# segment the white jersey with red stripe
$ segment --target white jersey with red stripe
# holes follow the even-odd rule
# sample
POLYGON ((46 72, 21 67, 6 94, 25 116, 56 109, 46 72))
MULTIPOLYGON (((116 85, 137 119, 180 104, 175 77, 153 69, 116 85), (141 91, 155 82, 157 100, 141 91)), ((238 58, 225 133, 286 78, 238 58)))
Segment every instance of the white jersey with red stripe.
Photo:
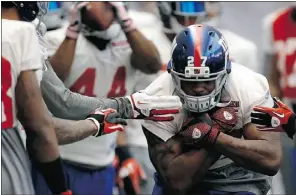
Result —
POLYGON ((2 129, 11 128, 17 126, 17 115, 15 95, 15 88, 17 84, 17 80, 19 76, 22 71, 27 71, 31 70, 35 71, 39 84, 42 77, 42 63, 41 54, 35 27, 31 23, 19 21, 12 20, 2 19, 2 55, 1 60, 2 66, 1 91, 2 97, 1 101, 2 107, 2 116, 1 114, 2 122, 2 129))
MULTIPOLYGON (((83 36, 81 33, 78 38, 73 62, 68 76, 64 82, 66 87, 73 91, 84 95, 103 98, 110 97, 119 97, 131 94, 134 90, 135 81, 134 75, 138 71, 131 66, 130 59, 132 51, 123 31, 121 31, 119 35, 110 42, 104 50, 100 50, 83 36)), ((116 145, 117 132, 97 138, 95 137, 89 137, 84 140, 72 144, 61 146, 61 150, 63 158, 70 161, 91 166, 105 166, 112 163, 115 154, 114 149, 116 145)), ((65 38, 65 29, 60 29, 58 30, 49 32, 44 36, 48 43, 48 48, 49 56, 54 53, 65 38)))
MULTIPOLYGON (((237 125, 234 131, 236 130, 238 131, 251 121, 250 115, 254 106, 259 105, 269 107, 273 107, 273 101, 269 91, 269 86, 267 80, 264 76, 253 71, 247 68, 240 64, 232 63, 232 70, 230 74, 227 79, 227 83, 225 85, 225 89, 222 94, 222 100, 227 101, 231 100, 230 105, 238 108, 238 120, 237 125)), ((178 133, 182 126, 183 122, 188 112, 184 109, 180 113, 176 115, 174 120, 170 122, 162 122, 144 121, 142 124, 144 127, 163 140, 166 141, 173 136, 178 133)), ((171 76, 169 73, 166 72, 161 75, 152 83, 144 90, 149 91, 155 88, 161 86, 162 90, 153 95, 176 95, 175 93, 176 89, 171 76)), ((221 157, 217 162, 212 165, 211 169, 222 167, 233 162, 229 158, 221 157)))
POLYGON ((271 54, 277 54, 277 68, 280 73, 280 84, 283 92, 283 96, 288 99, 296 102, 296 19, 294 22, 291 15, 292 7, 280 9, 266 16, 263 21, 263 34, 264 40, 263 47, 266 53, 271 54))

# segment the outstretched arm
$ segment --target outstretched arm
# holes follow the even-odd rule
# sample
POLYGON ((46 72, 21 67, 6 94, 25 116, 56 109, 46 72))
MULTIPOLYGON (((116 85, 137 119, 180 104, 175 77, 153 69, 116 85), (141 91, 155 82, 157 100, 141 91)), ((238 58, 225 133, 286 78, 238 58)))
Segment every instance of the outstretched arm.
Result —
POLYGON ((85 119, 91 112, 98 108, 103 109, 112 108, 116 110, 122 118, 127 119, 134 118, 154 120, 173 120, 172 114, 178 113, 182 105, 178 97, 176 96, 155 96, 145 93, 135 93, 130 96, 111 99, 101 99, 92 97, 84 96, 80 94, 72 92, 66 88, 64 84, 57 76, 49 63, 47 69, 43 74, 43 78, 41 82, 41 88, 44 100, 48 108, 53 115, 60 118, 75 120, 85 119))
POLYGON ((84 119, 93 111, 97 108, 109 108, 118 109, 118 105, 116 101, 112 99, 100 99, 92 97, 84 96, 80 94, 72 92, 67 88, 66 88, 64 84, 57 76, 52 67, 48 63, 47 70, 43 74, 43 78, 41 84, 41 88, 44 100, 48 108, 53 115, 57 117, 62 118, 73 120, 79 120, 84 119))

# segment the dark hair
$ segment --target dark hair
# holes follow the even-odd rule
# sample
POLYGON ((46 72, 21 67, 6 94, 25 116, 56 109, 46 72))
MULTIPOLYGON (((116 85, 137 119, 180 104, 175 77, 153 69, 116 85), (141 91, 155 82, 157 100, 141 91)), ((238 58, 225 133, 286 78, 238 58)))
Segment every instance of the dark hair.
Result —
POLYGON ((2 1, 1 3, 1 7, 3 8, 7 8, 5 9, 16 7, 14 3, 10 1, 2 1))

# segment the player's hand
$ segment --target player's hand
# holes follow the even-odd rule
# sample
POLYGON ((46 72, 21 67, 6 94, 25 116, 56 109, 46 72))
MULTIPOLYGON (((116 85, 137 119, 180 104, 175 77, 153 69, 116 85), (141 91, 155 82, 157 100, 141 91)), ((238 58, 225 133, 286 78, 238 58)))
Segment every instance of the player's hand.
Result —
POLYGON ((117 180, 118 184, 121 189, 125 189, 125 192, 128 194, 140 194, 140 181, 146 180, 148 178, 147 177, 144 171, 139 163, 133 158, 128 158, 130 159, 127 159, 122 162, 120 167, 119 167, 117 180), (124 186, 127 185, 129 186, 124 186))
POLYGON ((113 6, 113 10, 116 18, 118 22, 121 26, 124 32, 129 32, 136 29, 135 23, 133 21, 130 16, 129 16, 127 11, 125 7, 123 2, 108 2, 113 6))
POLYGON ((182 128, 178 134, 178 135, 182 136, 183 142, 184 144, 193 146, 198 147, 208 147, 214 145, 218 136, 220 132, 220 129, 213 123, 208 115, 209 114, 202 114, 199 116, 195 116, 193 117, 191 116, 186 119, 182 126, 182 128))
MULTIPOLYGON (((141 91, 126 97, 131 105, 131 110, 129 111, 130 117, 130 118, 135 119, 141 119, 157 121, 169 121, 174 120, 173 114, 177 114, 182 107, 182 104, 179 97, 177 96, 155 96, 148 94, 145 91, 141 91)), ((149 93, 154 94, 158 91, 162 89, 159 87, 149 93)))
POLYGON ((237 115, 237 109, 233 107, 229 107, 227 106, 225 107, 217 107, 209 111, 208 113, 214 124, 219 126, 221 132, 228 133, 230 133, 236 126, 238 120, 237 115))
POLYGON ((118 113, 113 109, 109 109, 103 110, 97 109, 86 118, 90 120, 91 120, 95 123, 98 128, 98 131, 94 136, 98 137, 99 136, 106 134, 112 133, 116 131, 123 131, 124 129, 123 125, 127 125, 127 121, 119 117, 118 113))
POLYGON ((285 131, 291 139, 295 133, 295 126, 296 116, 290 108, 278 99, 274 97, 273 99, 275 104, 278 107, 274 108, 270 108, 266 107, 256 106, 252 109, 256 112, 251 112, 251 122, 258 125, 257 129, 261 131, 283 132, 285 131))
POLYGON ((88 6, 89 2, 76 2, 78 3, 73 3, 69 11, 69 17, 68 15, 70 25, 69 26, 67 29, 66 34, 66 36, 72 39, 77 39, 80 31, 81 23, 81 18, 80 13, 81 15, 81 9, 87 6, 88 6))

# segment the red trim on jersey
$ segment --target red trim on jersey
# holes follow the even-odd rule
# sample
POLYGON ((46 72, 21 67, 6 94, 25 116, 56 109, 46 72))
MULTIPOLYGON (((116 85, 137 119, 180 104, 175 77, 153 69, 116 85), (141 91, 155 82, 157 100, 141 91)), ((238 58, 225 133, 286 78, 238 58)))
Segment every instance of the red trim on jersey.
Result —
POLYGON ((2 66, 1 69, 2 73, 1 82, 1 94, 2 100, 1 98, 2 106, 2 119, 1 128, 4 129, 12 128, 13 127, 14 117, 13 103, 12 98, 8 96, 8 90, 11 90, 12 84, 11 66, 10 62, 3 57, 1 57, 1 62, 2 66), (3 121, 3 116, 5 119, 5 121, 3 121))

